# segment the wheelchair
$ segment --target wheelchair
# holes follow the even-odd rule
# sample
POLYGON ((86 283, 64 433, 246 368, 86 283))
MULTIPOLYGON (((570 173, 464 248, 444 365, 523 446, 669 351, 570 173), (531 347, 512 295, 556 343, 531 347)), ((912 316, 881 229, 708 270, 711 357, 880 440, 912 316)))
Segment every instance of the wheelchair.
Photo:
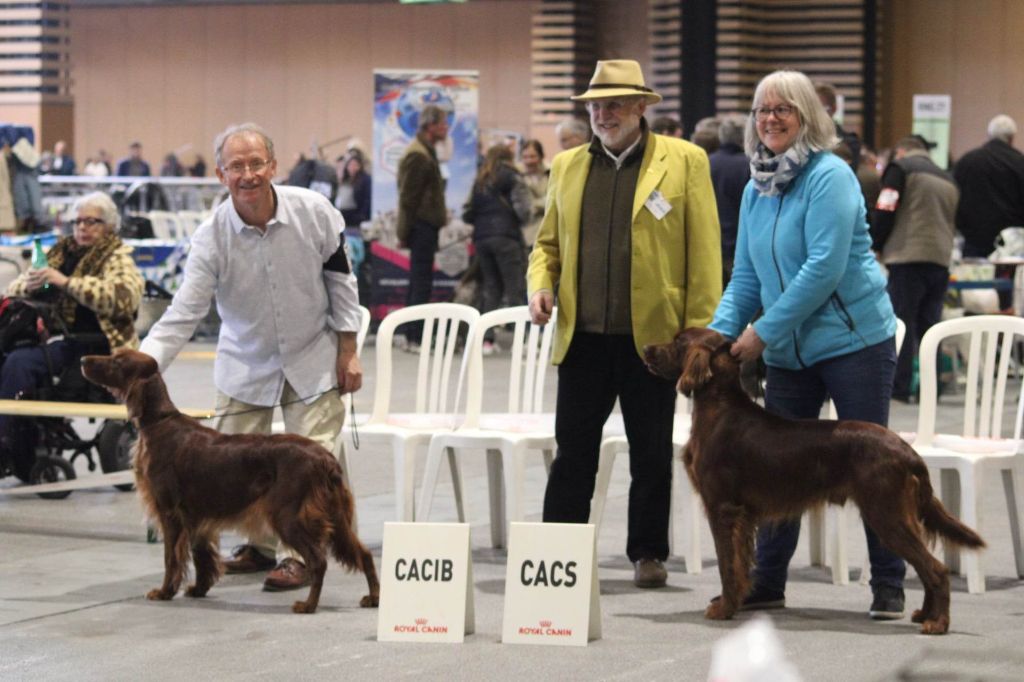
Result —
MULTIPOLYGON (((76 479, 74 464, 79 457, 84 457, 89 471, 95 471, 98 462, 103 474, 130 469, 132 448, 138 436, 130 421, 105 419, 91 438, 83 438, 76 430, 71 419, 63 417, 15 417, 8 432, 7 447, 0 447, 0 478, 12 474, 29 485, 76 479)), ((51 359, 47 354, 48 373, 41 385, 18 397, 34 400, 107 404, 116 402, 109 392, 85 379, 77 362, 71 362, 60 372, 55 372, 51 359)), ((25 301, 25 305, 35 308, 46 326, 64 339, 75 343, 77 356, 95 352, 107 354, 107 343, 102 334, 69 334, 43 304, 25 301)), ((38 493, 41 498, 62 499, 70 495, 70 491, 38 493)), ((116 488, 123 491, 133 490, 133 484, 117 484, 116 488)), ((95 423, 97 418, 89 418, 89 423, 95 423)))

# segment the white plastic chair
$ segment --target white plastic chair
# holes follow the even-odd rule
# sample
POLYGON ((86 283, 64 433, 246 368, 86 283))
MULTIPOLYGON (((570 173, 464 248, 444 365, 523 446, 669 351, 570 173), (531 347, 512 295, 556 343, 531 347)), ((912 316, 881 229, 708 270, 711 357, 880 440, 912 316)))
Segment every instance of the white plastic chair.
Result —
MULTIPOLYGON (((913 445, 931 470, 940 472, 932 481, 947 509, 984 537, 980 500, 981 481, 986 472, 1001 473, 1007 504, 1017 575, 1024 578, 1024 552, 1022 548, 1022 511, 1018 493, 1024 490, 1024 445, 1021 440, 1024 417, 1024 390, 1020 390, 1012 436, 1004 439, 1003 417, 1008 377, 1014 346, 1024 340, 1024 319, 1015 316, 983 315, 946 320, 935 325, 924 334, 920 349, 920 406, 918 430, 913 445), (963 428, 960 435, 935 433, 938 388, 936 358, 940 343, 949 337, 969 334, 964 365, 966 376, 963 428)), ((945 562, 951 571, 958 571, 963 561, 969 593, 984 593, 985 587, 982 557, 977 551, 958 551, 945 547, 945 562)))
POLYGON ((205 219, 204 215, 201 211, 183 210, 179 210, 177 215, 180 231, 178 235, 179 238, 191 238, 198 227, 205 219))
MULTIPOLYGON (((681 450, 689 439, 691 421, 688 400, 682 396, 677 396, 677 407, 673 425, 673 475, 671 501, 669 543, 670 553, 675 554, 676 547, 683 546, 687 573, 700 574, 702 567, 700 533, 704 513, 700 497, 693 489, 681 459, 681 450), (683 510, 686 523, 677 526, 675 519, 677 510, 683 510)), ((606 428, 606 434, 602 441, 589 522, 595 525, 595 531, 599 532, 616 455, 630 452, 627 437, 622 433, 621 418, 613 416, 606 428)))
POLYGON ((462 490, 461 457, 466 449, 486 451, 488 468, 492 546, 506 547, 507 521, 525 521, 524 501, 526 453, 539 450, 543 453, 548 469, 555 449, 554 415, 543 411, 543 399, 557 309, 544 327, 531 324, 528 305, 493 311, 482 315, 474 327, 467 345, 469 368, 467 376, 465 421, 456 430, 435 433, 430 440, 423 484, 416 519, 425 521, 429 516, 443 457, 447 454, 453 477, 456 500, 464 500, 458 507, 460 521, 466 521, 465 497, 462 490), (513 340, 510 352, 510 367, 503 389, 507 399, 505 413, 483 413, 484 386, 499 378, 485 371, 482 345, 487 329, 513 324, 513 340))
MULTIPOLYGON (((396 516, 399 521, 414 521, 414 480, 418 450, 426 447, 433 433, 450 430, 460 423, 456 394, 463 368, 457 354, 460 330, 468 332, 480 316, 473 307, 452 303, 430 303, 398 309, 386 316, 378 328, 376 339, 376 379, 373 406, 368 421, 355 427, 360 443, 384 442, 391 446, 394 455, 396 503, 396 516), (423 326, 416 376, 401 376, 402 381, 414 386, 415 404, 403 412, 392 402, 392 382, 396 380, 392 373, 393 336, 397 326, 411 322, 422 322, 423 326)), ((353 427, 349 423, 343 431, 347 436, 353 427)))
MULTIPOLYGON (((855 506, 848 502, 841 506, 828 504, 827 510, 821 506, 806 512, 808 526, 810 562, 812 566, 830 566, 833 585, 849 585, 848 532, 846 519, 855 506)), ((896 353, 900 353, 906 332, 906 324, 898 317, 895 337, 896 353)), ((870 570, 869 557, 865 553, 859 584, 868 585, 870 570)), ((836 420, 838 416, 834 403, 829 401, 829 419, 836 420)))
POLYGON ((166 211, 154 210, 149 212, 145 215, 151 222, 155 238, 162 240, 177 240, 182 238, 183 234, 178 217, 175 213, 166 211))

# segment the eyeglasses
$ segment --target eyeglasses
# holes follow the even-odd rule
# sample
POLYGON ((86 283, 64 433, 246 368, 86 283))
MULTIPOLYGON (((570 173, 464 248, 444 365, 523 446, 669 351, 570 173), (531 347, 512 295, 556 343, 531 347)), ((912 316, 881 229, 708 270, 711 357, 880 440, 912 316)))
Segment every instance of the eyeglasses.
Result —
POLYGON ((751 113, 755 116, 757 120, 763 121, 768 119, 773 114, 778 119, 785 119, 790 117, 796 111, 793 106, 784 104, 773 107, 760 107, 752 109, 751 113))
POLYGON ((221 168, 225 171, 234 176, 242 176, 248 171, 255 175, 260 173, 272 163, 272 160, 266 160, 256 159, 247 163, 239 161, 233 162, 221 168))
POLYGON ((88 217, 83 218, 79 218, 69 221, 73 227, 86 227, 91 228, 100 225, 104 225, 107 223, 103 220, 98 218, 88 217))

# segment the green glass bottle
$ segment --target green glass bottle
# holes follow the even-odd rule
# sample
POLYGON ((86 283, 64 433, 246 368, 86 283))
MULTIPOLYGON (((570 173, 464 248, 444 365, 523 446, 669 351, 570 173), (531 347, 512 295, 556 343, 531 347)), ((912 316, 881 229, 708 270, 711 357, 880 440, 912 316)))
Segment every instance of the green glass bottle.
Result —
MULTIPOLYGON (((39 237, 38 236, 33 238, 32 258, 31 265, 33 269, 44 269, 48 267, 48 261, 39 237)), ((47 290, 51 287, 49 283, 46 283, 42 286, 42 290, 47 290)))

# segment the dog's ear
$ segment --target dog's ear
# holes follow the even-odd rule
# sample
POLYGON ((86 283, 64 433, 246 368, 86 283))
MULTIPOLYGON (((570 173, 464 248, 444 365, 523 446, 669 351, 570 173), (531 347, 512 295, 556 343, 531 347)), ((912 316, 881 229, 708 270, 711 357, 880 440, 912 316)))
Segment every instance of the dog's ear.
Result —
POLYGON ((161 386, 162 380, 159 374, 150 375, 132 381, 124 392, 124 400, 129 417, 134 420, 139 420, 147 414, 155 414, 167 410, 167 405, 163 404, 168 400, 165 390, 161 386))
POLYGON ((707 383, 712 378, 711 365, 712 350, 703 344, 696 344, 688 346, 683 361, 683 368, 677 384, 678 391, 688 397, 692 395, 693 391, 707 383))

